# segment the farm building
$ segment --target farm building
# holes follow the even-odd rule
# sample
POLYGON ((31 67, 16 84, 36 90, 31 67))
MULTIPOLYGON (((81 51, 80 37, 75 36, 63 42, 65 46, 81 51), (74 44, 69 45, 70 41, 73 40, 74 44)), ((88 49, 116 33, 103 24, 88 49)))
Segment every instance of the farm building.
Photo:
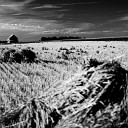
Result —
POLYGON ((7 43, 17 43, 18 42, 18 38, 13 34, 9 36, 7 40, 7 43))

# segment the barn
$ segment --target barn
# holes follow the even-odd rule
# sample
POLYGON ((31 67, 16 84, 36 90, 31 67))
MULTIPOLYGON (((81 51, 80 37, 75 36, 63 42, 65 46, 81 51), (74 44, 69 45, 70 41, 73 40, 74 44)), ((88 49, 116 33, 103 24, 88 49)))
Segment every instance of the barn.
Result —
POLYGON ((19 42, 17 37, 13 34, 9 36, 7 40, 7 43, 15 43, 19 42))

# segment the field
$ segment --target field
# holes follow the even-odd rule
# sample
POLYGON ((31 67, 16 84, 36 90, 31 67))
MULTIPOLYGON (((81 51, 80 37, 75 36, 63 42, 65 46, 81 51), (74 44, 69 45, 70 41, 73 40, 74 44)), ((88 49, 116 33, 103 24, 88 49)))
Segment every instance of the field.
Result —
MULTIPOLYGON (((108 121, 110 117, 112 121, 109 120, 108 125, 99 125, 95 123, 94 114, 90 113, 94 116, 90 117, 90 121, 84 119, 82 114, 85 110, 87 106, 90 111, 93 111, 93 107, 88 106, 91 104, 99 102, 99 98, 104 88, 97 87, 93 86, 88 82, 89 86, 86 85, 86 91, 91 88, 88 87, 92 87, 91 89, 96 91, 95 93, 93 91, 88 93, 89 98, 85 102, 82 95, 82 92, 85 88, 81 87, 80 83, 88 80, 93 81, 88 75, 91 71, 90 75, 95 77, 96 72, 98 77, 95 81, 100 81, 101 76, 99 75, 104 73, 99 73, 99 69, 104 70, 101 65, 109 62, 113 64, 110 68, 112 71, 111 75, 106 72, 107 68, 104 72, 108 75, 104 75, 108 81, 102 82, 108 87, 108 83, 112 81, 112 78, 116 79, 113 74, 116 73, 112 70, 120 69, 118 77, 123 79, 122 84, 126 79, 124 81, 124 74, 123 70, 128 71, 128 42, 113 41, 109 42, 102 41, 98 42, 92 41, 71 41, 69 42, 47 42, 41 43, 19 44, 1 45, 0 48, 0 106, 0 119, 10 112, 14 112, 15 109, 21 109, 35 99, 45 103, 52 108, 56 108, 56 110, 62 119, 58 119, 59 123, 54 121, 54 126, 51 122, 51 125, 44 125, 47 121, 43 121, 42 127, 36 126, 30 126, 30 128, 43 128, 45 127, 50 128, 54 127, 59 128, 78 128, 89 127, 93 128, 108 127, 117 127, 117 125, 113 126, 112 122, 115 121, 114 117, 120 114, 117 112, 117 115, 114 115, 114 111, 118 111, 120 109, 118 104, 123 104, 116 101, 115 100, 111 102, 110 96, 108 99, 109 99, 111 103, 106 102, 104 103, 108 105, 105 109, 106 115, 110 112, 112 117, 106 116, 109 118, 101 117, 106 119, 101 124, 108 121), (23 53, 24 49, 33 52, 29 56, 33 55, 31 59, 25 54, 29 53, 23 53), (121 66, 121 70, 119 67, 117 61, 121 66), (92 97, 92 92, 95 94, 92 99, 92 97), (78 84, 77 88, 73 86, 78 84), (93 99, 96 98, 95 101, 91 101, 93 99), (80 116, 76 121, 76 117, 80 116), (78 122, 80 123, 75 123, 75 121, 78 122), (15 51, 10 51, 13 49, 15 51), (113 68, 114 63, 115 67, 113 68), (26 57, 25 59, 22 57, 26 57), (79 90, 78 92, 75 90, 79 90)), ((3 127, 21 127, 19 126, 14 126, 12 122, 7 124, 2 124, 3 127)), ((119 121, 124 124, 125 124, 120 118, 116 119, 116 123, 119 121)), ((124 128, 128 126, 123 125, 120 125, 120 127, 124 128)), ((117 89, 116 91, 122 94, 122 90, 120 91, 117 89)), ((103 112, 98 110, 99 116, 103 112)), ((25 123, 21 126, 25 128, 25 123)), ((119 96, 118 100, 122 99, 119 96)), ((114 82, 117 83, 122 80, 114 82)), ((91 112, 85 112, 86 114, 91 112)), ((38 124, 36 121, 35 125, 38 124)), ((111 92, 114 94, 116 92, 111 92)), ((104 99, 102 97, 102 102, 104 99)), ((44 115, 46 116, 46 112, 44 115)), ((55 118, 59 118, 58 116, 55 118)), ((123 86, 120 87, 124 88, 123 86)))

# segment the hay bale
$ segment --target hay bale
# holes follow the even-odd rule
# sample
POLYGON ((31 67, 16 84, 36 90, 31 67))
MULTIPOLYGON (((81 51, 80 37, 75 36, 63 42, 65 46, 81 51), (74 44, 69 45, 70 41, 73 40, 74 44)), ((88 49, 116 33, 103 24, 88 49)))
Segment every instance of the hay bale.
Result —
POLYGON ((56 125, 61 118, 61 115, 58 113, 56 108, 53 108, 42 101, 40 101, 36 99, 32 99, 27 105, 22 106, 22 107, 17 109, 10 112, 5 113, 1 118, 0 116, 0 127, 4 127, 15 128, 51 128, 56 125))
MULTIPOLYGON (((112 128, 125 127, 123 126, 128 127, 128 123, 127 121, 128 117, 127 108, 128 107, 127 103, 127 95, 128 85, 127 81, 128 77, 127 76, 128 72, 124 69, 121 66, 118 62, 112 61, 111 62, 107 62, 102 64, 100 63, 89 68, 90 69, 86 68, 84 72, 80 74, 76 80, 76 78, 71 80, 68 84, 68 86, 72 86, 74 83, 74 87, 76 92, 71 93, 71 89, 68 90, 67 94, 69 93, 71 97, 71 94, 79 93, 79 97, 75 103, 73 104, 70 104, 70 108, 75 104, 76 105, 75 107, 79 105, 79 101, 80 103, 80 107, 70 114, 66 116, 66 119, 61 122, 59 126, 56 126, 56 128, 68 128, 74 125, 74 126, 80 124, 81 127, 102 128, 112 128), (81 101, 78 100, 78 99, 83 96, 84 96, 81 101), (78 87, 81 86, 81 88, 78 87)), ((66 109, 65 108, 61 108, 61 111, 66 109)), ((66 101, 64 104, 68 105, 67 104, 66 101)))
POLYGON ((23 61, 23 57, 20 52, 21 51, 18 51, 14 49, 10 49, 8 50, 3 53, 3 57, 2 61, 5 62, 14 62, 21 63, 23 61))
POLYGON ((9 49, 5 51, 4 51, 2 56, 3 56, 1 59, 1 61, 6 62, 10 62, 10 63, 14 62, 19 63, 23 62, 28 63, 39 62, 37 60, 36 53, 33 51, 29 49, 16 50, 14 49, 9 49))
POLYGON ((30 63, 35 62, 35 61, 37 57, 36 58, 36 53, 29 49, 22 49, 21 53, 24 59, 23 61, 25 62, 29 62, 30 63))

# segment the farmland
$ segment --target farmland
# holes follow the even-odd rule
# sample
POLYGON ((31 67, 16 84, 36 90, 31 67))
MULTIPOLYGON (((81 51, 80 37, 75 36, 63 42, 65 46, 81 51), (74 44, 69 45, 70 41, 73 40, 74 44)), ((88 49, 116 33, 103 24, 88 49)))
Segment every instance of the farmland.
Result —
MULTIPOLYGON (((72 41, 68 42, 51 42, 39 43, 21 44, 1 45, 0 48, 0 93, 0 115, 3 115, 8 112, 12 111, 16 108, 26 105, 32 98, 40 99, 44 96, 44 101, 51 106, 60 109, 60 113, 67 119, 68 117, 80 108, 81 108, 84 103, 80 97, 73 97, 75 101, 75 108, 71 103, 64 101, 63 97, 65 98, 70 96, 69 91, 75 89, 70 88, 69 85, 74 85, 77 83, 79 86, 79 82, 76 80, 80 78, 85 79, 80 75, 83 73, 83 69, 90 64, 89 61, 94 58, 93 64, 99 62, 103 63, 113 60, 119 62, 123 69, 128 70, 128 46, 127 42, 123 42, 116 41, 118 42, 110 41, 112 42, 98 41, 100 42, 92 41, 72 41), (26 49, 33 52, 35 56, 32 58, 27 58, 23 53, 26 49), (12 50, 15 52, 10 52, 8 57, 9 58, 5 60, 7 57, 5 53, 12 50), (21 60, 17 59, 15 55, 20 55, 21 60), (27 59, 22 58, 22 55, 26 57, 27 59), (27 61, 30 59, 33 61, 27 61), (62 105, 64 108, 62 111, 62 105), (80 103, 77 102, 82 102, 80 103), (65 103, 66 102, 66 106, 65 103)), ((65 126, 66 127, 81 127, 86 125, 84 124, 76 126, 65 126)), ((76 92, 72 93, 70 92, 72 97, 76 94, 76 92)), ((65 127, 60 125, 55 127, 65 127)), ((68 122, 66 120, 61 123, 68 122)))

